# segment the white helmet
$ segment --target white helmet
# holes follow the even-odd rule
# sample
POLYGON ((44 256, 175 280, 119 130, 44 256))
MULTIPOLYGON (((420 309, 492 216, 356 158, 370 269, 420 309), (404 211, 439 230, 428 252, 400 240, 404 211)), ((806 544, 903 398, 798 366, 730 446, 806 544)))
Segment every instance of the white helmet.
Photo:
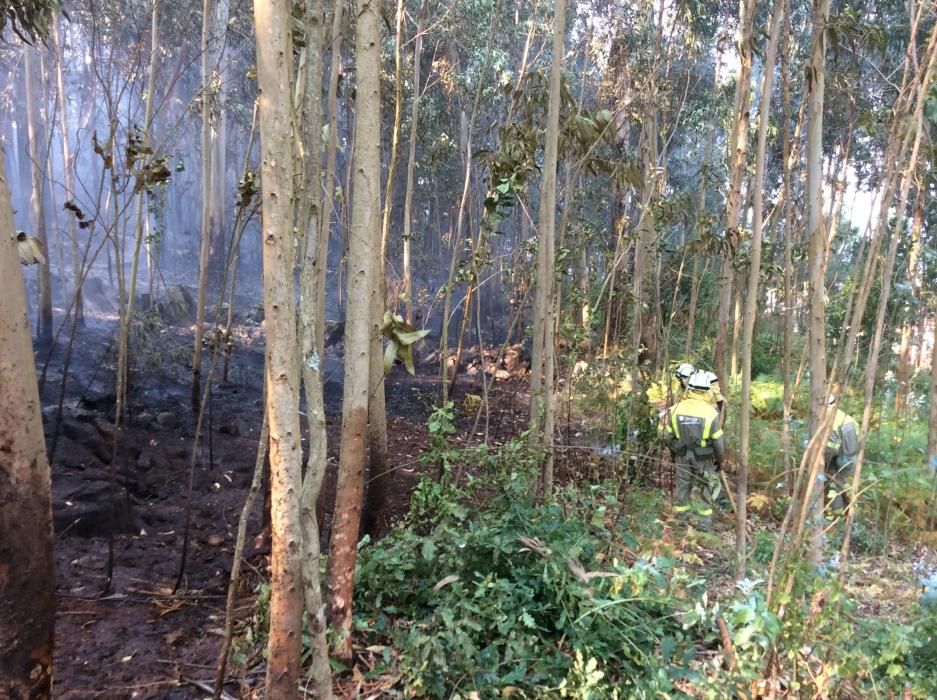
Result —
POLYGON ((693 365, 685 362, 681 364, 675 369, 674 374, 680 379, 685 381, 696 371, 693 365))
POLYGON ((703 372, 707 377, 709 379, 710 385, 714 383, 718 382, 718 377, 714 372, 710 371, 703 372))
POLYGON ((828 398, 827 399, 827 405, 834 405, 836 402, 836 396, 833 394, 829 394, 828 398))
POLYGON ((691 389, 702 391, 708 391, 711 389, 712 381, 710 377, 711 372, 697 371, 689 377, 687 386, 691 389))

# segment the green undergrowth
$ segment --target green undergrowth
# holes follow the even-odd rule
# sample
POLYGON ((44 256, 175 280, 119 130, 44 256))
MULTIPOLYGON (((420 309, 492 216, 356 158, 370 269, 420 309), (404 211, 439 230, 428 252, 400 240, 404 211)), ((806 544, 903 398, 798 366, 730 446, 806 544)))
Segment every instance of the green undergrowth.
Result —
POLYGON ((666 697, 678 692, 677 685, 695 680, 692 664, 702 637, 695 623, 686 622, 693 605, 687 592, 703 585, 668 559, 647 557, 628 564, 616 557, 616 490, 610 485, 564 489, 550 502, 538 503, 530 494, 533 461, 524 447, 515 442, 496 452, 476 451, 476 477, 448 495, 452 502, 418 512, 379 543, 361 548, 357 584, 357 628, 372 648, 383 648, 381 673, 390 668, 400 677, 397 691, 406 697, 636 697, 666 697))
MULTIPOLYGON (((894 389, 884 380, 880 389, 881 397, 873 407, 871 425, 867 437, 862 482, 859 494, 860 546, 867 544, 870 551, 884 551, 893 539, 912 543, 927 531, 937 529, 937 473, 930 465, 926 453, 928 425, 927 405, 921 403, 921 387, 914 386, 905 415, 896 415, 894 408, 894 389)), ((782 440, 783 416, 783 381, 774 375, 761 375, 752 382, 752 416, 750 460, 753 470, 752 493, 759 492, 770 502, 781 498, 790 475, 784 474, 782 440)), ((794 399, 790 424, 792 459, 799 460, 808 435, 807 422, 808 404, 807 385, 805 381, 794 399)), ((731 386, 727 428, 729 453, 737 449, 738 427, 739 386, 731 386)), ((860 424, 863 411, 862 395, 847 391, 840 405, 860 424)))
MULTIPOLYGON (((494 450, 476 448, 462 452, 457 460, 471 462, 467 484, 427 479, 417 488, 412 515, 378 543, 364 543, 360 549, 356 594, 356 632, 368 654, 368 675, 386 680, 388 691, 399 697, 455 698, 540 697, 601 698, 752 698, 766 689, 768 660, 773 659, 778 690, 797 696, 849 697, 859 692, 886 697, 907 687, 912 697, 933 697, 937 683, 928 669, 936 649, 937 614, 912 616, 905 626, 861 615, 831 579, 798 570, 791 594, 781 597, 785 610, 783 620, 765 604, 763 579, 753 578, 717 590, 705 565, 679 554, 692 530, 670 523, 660 491, 634 491, 619 500, 619 484, 569 484, 544 503, 531 496, 536 457, 519 441, 494 450), (735 661, 729 664, 719 622, 724 623, 735 661)), ((770 530, 756 537, 755 571, 762 573, 774 547, 770 530)), ((726 537, 720 557, 730 557, 731 543, 726 537)))
MULTIPOLYGON (((766 598, 767 569, 775 548, 782 499, 776 498, 753 517, 749 578, 736 582, 730 578, 734 539, 728 530, 701 534, 675 518, 663 491, 572 479, 543 501, 532 495, 540 456, 520 439, 496 448, 457 448, 451 443, 452 405, 437 410, 429 421, 430 447, 423 460, 431 468, 412 494, 410 512, 384 539, 360 543, 354 602, 355 679, 382 690, 380 697, 480 700, 487 698, 720 698, 775 697, 874 698, 937 698, 937 609, 920 607, 907 597, 899 615, 878 615, 852 576, 845 593, 832 569, 813 573, 804 562, 795 562, 769 607, 766 598)), ((243 657, 265 644, 267 596, 261 595, 251 622, 241 632, 243 657)), ((866 581, 875 582, 875 571, 865 571, 866 581)))

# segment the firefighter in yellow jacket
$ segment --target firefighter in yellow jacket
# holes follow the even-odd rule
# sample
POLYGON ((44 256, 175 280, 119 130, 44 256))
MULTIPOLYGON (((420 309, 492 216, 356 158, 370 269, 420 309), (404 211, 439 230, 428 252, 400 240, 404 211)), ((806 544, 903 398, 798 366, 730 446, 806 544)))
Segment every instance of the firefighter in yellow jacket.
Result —
MULTIPOLYGON (((675 498, 678 503, 688 503, 693 486, 698 487, 704 502, 713 507, 720 489, 717 469, 721 467, 725 451, 724 439, 718 410, 711 404, 711 381, 705 372, 696 372, 688 379, 685 397, 671 409, 666 419, 665 434, 676 465, 675 498)), ((711 526, 711 514, 704 519, 703 526, 711 526)))
MULTIPOLYGON (((835 416, 825 450, 826 473, 829 504, 834 510, 841 510, 849 506, 852 481, 858 447, 858 425, 853 418, 837 407, 835 416)), ((831 394, 828 398, 828 405, 832 406, 836 404, 836 397, 831 394)))

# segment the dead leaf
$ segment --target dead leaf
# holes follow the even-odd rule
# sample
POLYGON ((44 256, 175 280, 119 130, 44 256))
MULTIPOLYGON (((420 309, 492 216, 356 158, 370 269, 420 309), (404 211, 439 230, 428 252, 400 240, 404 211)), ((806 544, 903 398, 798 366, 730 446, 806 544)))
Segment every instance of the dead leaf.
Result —
POLYGON ((445 586, 460 580, 460 576, 452 574, 454 575, 449 575, 440 580, 432 589, 432 594, 438 591, 445 586))

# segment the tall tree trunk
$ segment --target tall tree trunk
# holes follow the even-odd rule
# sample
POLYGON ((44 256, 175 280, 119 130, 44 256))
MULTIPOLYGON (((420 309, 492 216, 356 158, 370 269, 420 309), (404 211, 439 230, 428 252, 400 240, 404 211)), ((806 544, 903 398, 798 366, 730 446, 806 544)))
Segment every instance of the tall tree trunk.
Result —
MULTIPOLYGON (((808 72, 810 91, 808 99, 807 164, 806 192, 807 206, 807 229, 809 233, 808 274, 810 288, 808 334, 810 382, 810 434, 815 435, 819 430, 824 411, 827 390, 825 300, 825 267, 826 229, 823 224, 822 137, 825 78, 826 29, 829 16, 829 0, 813 0, 813 43, 808 72)), ((807 465, 808 470, 813 466, 818 475, 816 483, 807 485, 812 491, 810 521, 810 560, 817 565, 822 555, 823 465, 807 465)), ((818 450, 815 459, 822 463, 822 450, 818 450)))
MULTIPOLYGON (((697 252, 694 256, 692 272, 690 295, 688 308, 687 327, 684 354, 685 361, 690 362, 695 361, 694 345, 698 300, 701 283, 701 276, 705 270, 705 266, 701 264, 702 258, 702 252, 697 252)), ((703 215, 706 210, 707 191, 709 183, 707 175, 711 168, 716 134, 715 125, 710 131, 707 146, 706 157, 700 178, 699 207, 699 216, 703 215)), ((718 65, 717 67, 716 78, 718 83, 718 65)))
POLYGON ((45 253, 45 260, 38 265, 39 293, 39 313, 37 333, 37 340, 40 346, 46 347, 52 344, 52 307, 50 258, 46 227, 45 197, 44 199, 46 176, 44 172, 46 142, 44 134, 45 113, 41 114, 39 104, 42 93, 42 84, 39 69, 38 49, 31 46, 24 47, 27 120, 29 142, 28 146, 32 187, 30 198, 35 235, 41 243, 45 253))
POLYGON ((648 98, 649 114, 645 115, 639 150, 641 154, 644 184, 641 201, 641 213, 638 223, 634 247, 633 298, 633 319, 634 329, 633 348, 634 369, 633 382, 638 382, 638 371, 657 354, 659 331, 656 324, 656 314, 651 297, 651 271, 656 264, 657 250, 657 237, 652 209, 652 203, 659 192, 660 185, 657 164, 658 113, 655 106, 656 92, 653 78, 648 98))
POLYGON ((374 538, 381 530, 387 490, 391 482, 391 475, 388 465, 388 451, 383 352, 383 339, 381 331, 386 304, 386 284, 385 269, 399 154, 400 131, 403 103, 402 48, 405 6, 402 0, 398 0, 396 15, 395 58, 395 100, 394 119, 391 136, 391 150, 384 193, 382 222, 379 234, 375 239, 375 246, 380 252, 374 275, 375 282, 371 291, 371 328, 369 412, 369 476, 362 522, 362 531, 374 538))
POLYGON ((782 371, 784 386, 782 432, 782 471, 789 488, 794 485, 789 473, 793 465, 792 454, 791 420, 794 391, 792 369, 794 305, 795 307, 793 252, 794 228, 794 214, 792 202, 791 172, 792 166, 791 156, 792 150, 790 130, 791 104, 790 79, 788 58, 791 36, 790 6, 787 0, 784 10, 784 30, 781 54, 781 66, 783 113, 783 187, 782 192, 784 211, 784 253, 783 294, 784 303, 783 320, 784 326, 783 339, 782 371))
MULTIPOLYGON (((449 329, 452 295, 458 263, 461 259, 463 242, 462 237, 463 226, 469 199, 472 170, 472 147, 475 124, 481 99, 482 91, 492 58, 492 47, 494 39, 495 14, 492 13, 483 69, 476 89, 471 116, 469 118, 462 109, 460 116, 460 148, 464 170, 463 188, 455 224, 450 237, 451 247, 451 254, 447 280, 444 291, 440 348, 441 405, 445 405, 449 397, 448 352, 449 329)), ((450 43, 450 54, 453 66, 457 63, 458 56, 453 43, 450 43)), ((453 382, 458 372, 458 364, 453 367, 453 382)), ((468 313, 467 307, 462 313, 468 313)))
POLYGON ((285 0, 256 0, 254 6, 257 47, 263 224, 264 303, 267 334, 265 377, 267 414, 270 432, 271 502, 271 525, 272 537, 270 626, 266 688, 268 697, 286 698, 294 696, 299 682, 303 607, 300 544, 302 540, 299 497, 302 453, 298 410, 299 388, 294 281, 293 190, 292 156, 293 134, 291 115, 291 5, 285 0))
POLYGON ((753 195, 753 212, 751 258, 743 322, 739 462, 736 504, 737 523, 736 542, 737 557, 736 576, 739 580, 745 577, 746 560, 747 507, 749 466, 749 448, 751 412, 752 349, 759 288, 762 243, 763 209, 763 196, 767 140, 774 72, 782 15, 784 11, 784 0, 775 0, 770 25, 770 36, 764 66, 754 181, 752 185, 753 195))
MULTIPOLYGON (((930 460, 937 459, 937 337, 932 343, 930 370, 929 414, 927 448, 927 454, 930 460)), ((937 319, 937 308, 932 308, 932 316, 937 319)))
POLYGON ((327 436, 322 371, 324 340, 319 321, 325 313, 324 282, 326 271, 328 229, 323 232, 321 203, 322 107, 321 100, 324 44, 323 11, 324 1, 307 0, 304 17, 306 27, 305 64, 301 74, 304 83, 301 107, 303 155, 302 169, 303 189, 298 204, 298 226, 303 235, 300 277, 302 303, 299 309, 299 324, 301 348, 300 364, 306 397, 309 432, 309 451, 300 498, 300 526, 302 534, 302 569, 304 601, 312 651, 312 672, 318 700, 326 700, 332 697, 332 682, 328 654, 325 610, 320 577, 320 536, 316 508, 327 466, 327 436))
POLYGON ((726 237, 730 244, 722 265, 714 353, 714 364, 716 372, 723 382, 727 381, 730 350, 728 342, 732 305, 734 270, 732 264, 732 254, 737 241, 741 209, 742 184, 747 165, 748 131, 750 108, 753 21, 756 4, 754 0, 739 0, 739 24, 737 43, 739 62, 734 103, 732 129, 728 145, 729 179, 727 191, 727 204, 725 225, 726 237))
POLYGON ((225 36, 230 14, 230 0, 215 0, 213 20, 209 43, 212 94, 210 100, 212 108, 211 133, 211 194, 209 202, 209 274, 216 282, 225 275, 226 221, 225 195, 227 180, 227 127, 228 123, 224 92, 228 79, 227 70, 224 64, 225 36))
POLYGON ((0 147, 0 359, 0 402, 5 407, 0 413, 0 501, 0 573, 0 696, 14 698, 49 698, 52 690, 52 662, 55 610, 55 589, 50 472, 47 459, 22 273, 19 267, 16 236, 5 170, 5 155, 0 147))
POLYGON ((414 41, 413 57, 413 92, 411 110, 411 119, 404 205, 402 241, 403 249, 402 257, 404 293, 405 297, 406 319, 407 324, 413 324, 413 302, 411 256, 411 215, 416 159, 416 142, 418 130, 420 98, 422 94, 420 88, 421 62, 423 35, 423 24, 426 16, 428 0, 422 0, 417 19, 414 41))
MULTIPOLYGON (((327 105, 327 131, 328 135, 325 173, 323 187, 323 212, 320 223, 321 229, 319 242, 320 248, 320 262, 323 272, 318 281, 318 294, 324 306, 326 294, 326 278, 328 266, 328 254, 334 205, 333 200, 335 184, 339 176, 336 171, 338 118, 337 111, 337 96, 341 65, 342 29, 344 0, 335 0, 332 9, 332 23, 330 39, 330 66, 327 105)), ((324 314, 316 321, 316 336, 320 338, 324 337, 324 314)))
MULTIPOLYGON (((56 61, 56 83, 60 107, 59 114, 61 134, 62 164, 64 171, 65 193, 65 201, 73 200, 75 196, 75 165, 71 147, 69 131, 68 103, 65 90, 64 77, 64 62, 62 48, 62 35, 57 12, 53 17, 53 42, 56 61)), ((69 214, 66 218, 66 229, 69 240, 72 266, 75 322, 84 326, 84 318, 80 279, 82 263, 79 252, 77 218, 69 214)))
POLYGON ((370 316, 370 293, 374 285, 376 231, 380 231, 380 30, 381 0, 362 1, 357 6, 355 50, 357 84, 356 88, 355 149, 353 157, 353 178, 352 221, 349 245, 343 407, 340 459, 328 568, 329 616, 331 625, 338 635, 336 655, 347 662, 351 656, 352 601, 358 537, 364 485, 365 443, 368 427, 370 316))
MULTIPOLYGON (((201 92, 201 158, 202 180, 202 208, 200 249, 198 274, 199 278, 197 297, 192 386, 191 391, 191 404, 194 414, 198 413, 200 401, 201 382, 202 349, 204 329, 209 254, 212 230, 211 219, 213 194, 212 141, 212 111, 214 107, 210 84, 211 76, 211 58, 210 47, 213 16, 213 0, 203 0, 202 9, 201 54, 202 83, 201 92)), ((258 11, 255 3, 255 17, 258 11)), ((269 13, 273 8, 265 8, 269 13)))
POLYGON ((532 434, 544 453, 540 484, 541 493, 547 495, 552 492, 554 476, 553 434, 554 428, 554 402, 553 397, 555 361, 554 328, 553 314, 555 309, 555 249, 556 181, 558 158, 560 95, 564 49, 566 14, 566 0, 557 0, 554 7, 553 30, 553 45, 549 100, 545 128, 544 162, 540 198, 539 237, 537 265, 537 279, 531 372, 540 378, 537 384, 540 391, 536 394, 531 390, 531 416, 532 434))
MULTIPOLYGON (((913 219, 911 230, 912 239, 907 264, 907 278, 912 288, 912 299, 916 300, 920 299, 921 285, 921 277, 918 270, 922 246, 922 235, 925 205, 925 196, 923 187, 919 187, 916 196, 913 219)), ((900 420, 906 409, 909 387, 912 371, 910 355, 912 334, 915 324, 910 318, 904 320, 902 324, 898 357, 897 380, 897 388, 895 402, 895 411, 897 416, 900 420)))
MULTIPOLYGON (((112 477, 120 456, 120 441, 127 398, 130 348, 129 347, 130 330, 133 324, 135 309, 137 280, 139 269, 139 261, 144 229, 144 199, 147 195, 144 190, 137 194, 137 208, 129 286, 124 283, 123 262, 119 263, 118 277, 119 297, 119 315, 120 321, 118 335, 116 395, 111 467, 112 477)), ((151 37, 150 58, 150 71, 144 121, 143 143, 148 146, 153 110, 153 97, 155 82, 156 59, 158 52, 158 2, 154 2, 152 18, 153 33, 151 37)), ((109 540, 109 550, 107 586, 111 583, 114 562, 113 547, 113 540, 109 540)), ((115 245, 117 259, 122 262, 125 258, 126 250, 115 245)), ((143 154, 141 160, 145 161, 148 157, 143 154)), ((112 176, 112 188, 116 185, 112 176)), ((115 234, 119 227, 115 224, 115 234)))

